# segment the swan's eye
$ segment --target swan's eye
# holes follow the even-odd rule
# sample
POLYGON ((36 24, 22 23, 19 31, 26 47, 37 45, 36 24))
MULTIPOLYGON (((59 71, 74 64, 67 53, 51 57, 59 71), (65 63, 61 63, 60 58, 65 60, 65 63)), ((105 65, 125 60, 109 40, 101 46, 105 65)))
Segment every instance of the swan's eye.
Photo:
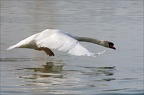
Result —
POLYGON ((111 42, 107 43, 109 44, 109 48, 116 49, 114 46, 115 45, 111 42))
POLYGON ((109 45, 115 45, 111 42, 108 42, 109 45))

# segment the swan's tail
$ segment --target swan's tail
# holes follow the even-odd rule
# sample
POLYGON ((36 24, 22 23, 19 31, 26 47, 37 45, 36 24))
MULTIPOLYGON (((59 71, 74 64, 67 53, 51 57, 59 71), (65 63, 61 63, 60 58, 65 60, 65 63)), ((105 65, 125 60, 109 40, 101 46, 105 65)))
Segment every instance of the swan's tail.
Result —
POLYGON ((15 48, 35 48, 36 47, 35 44, 34 40, 38 35, 40 33, 37 33, 23 40, 12 46, 11 46, 5 50, 11 50, 15 48))
POLYGON ((11 50, 15 48, 18 48, 16 47, 18 46, 15 45, 11 46, 5 50, 11 50))

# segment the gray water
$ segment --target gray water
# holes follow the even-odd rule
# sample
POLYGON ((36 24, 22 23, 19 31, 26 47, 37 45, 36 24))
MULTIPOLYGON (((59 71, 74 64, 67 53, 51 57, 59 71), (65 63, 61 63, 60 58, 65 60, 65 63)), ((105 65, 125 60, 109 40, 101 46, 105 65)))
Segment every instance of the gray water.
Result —
POLYGON ((1 14, 1 56, 0 60, 1 82, 1 87, 0 91, 1 95, 53 95, 57 94, 64 95, 109 95, 144 95, 143 76, 143 68, 144 70, 143 62, 143 31, 143 0, 1 0, 1 6, 0 4, 1 14), (95 57, 88 57, 84 56, 80 57, 69 55, 66 53, 55 50, 54 49, 55 57, 49 57, 43 52, 27 49, 15 49, 11 51, 6 51, 5 49, 12 45, 29 36, 49 28, 53 28, 60 29, 64 31, 75 35, 84 36, 105 40, 113 41, 117 50, 112 50, 107 48, 92 44, 86 43, 82 43, 89 51, 94 52, 100 52, 106 49, 106 52, 102 54, 95 57))

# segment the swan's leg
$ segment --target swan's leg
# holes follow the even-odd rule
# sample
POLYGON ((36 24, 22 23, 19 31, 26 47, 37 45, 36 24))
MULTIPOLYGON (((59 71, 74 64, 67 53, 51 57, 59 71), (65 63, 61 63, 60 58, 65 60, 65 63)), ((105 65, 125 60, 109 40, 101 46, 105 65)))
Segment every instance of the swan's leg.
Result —
POLYGON ((38 50, 41 51, 41 50, 45 51, 47 55, 52 56, 54 56, 54 54, 49 48, 43 47, 41 47, 34 50, 38 50))

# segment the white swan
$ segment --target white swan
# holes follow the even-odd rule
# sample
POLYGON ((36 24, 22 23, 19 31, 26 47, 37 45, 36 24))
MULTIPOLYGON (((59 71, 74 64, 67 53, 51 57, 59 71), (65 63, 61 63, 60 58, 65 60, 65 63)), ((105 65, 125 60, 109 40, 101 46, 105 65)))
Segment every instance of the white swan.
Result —
POLYGON ((68 34, 56 29, 47 29, 39 33, 37 33, 21 41, 15 45, 9 47, 7 50, 10 50, 16 48, 28 48, 37 50, 41 51, 41 50, 45 51, 47 55, 52 56, 54 56, 54 54, 51 49, 56 49, 58 50, 67 52, 72 55, 80 56, 84 55, 89 56, 93 56, 94 54, 89 51, 84 47, 80 44, 79 45, 79 41, 81 41, 88 42, 96 44, 113 49, 117 49, 115 48, 113 43, 109 41, 105 41, 99 40, 93 38, 81 37, 75 36, 68 34))

